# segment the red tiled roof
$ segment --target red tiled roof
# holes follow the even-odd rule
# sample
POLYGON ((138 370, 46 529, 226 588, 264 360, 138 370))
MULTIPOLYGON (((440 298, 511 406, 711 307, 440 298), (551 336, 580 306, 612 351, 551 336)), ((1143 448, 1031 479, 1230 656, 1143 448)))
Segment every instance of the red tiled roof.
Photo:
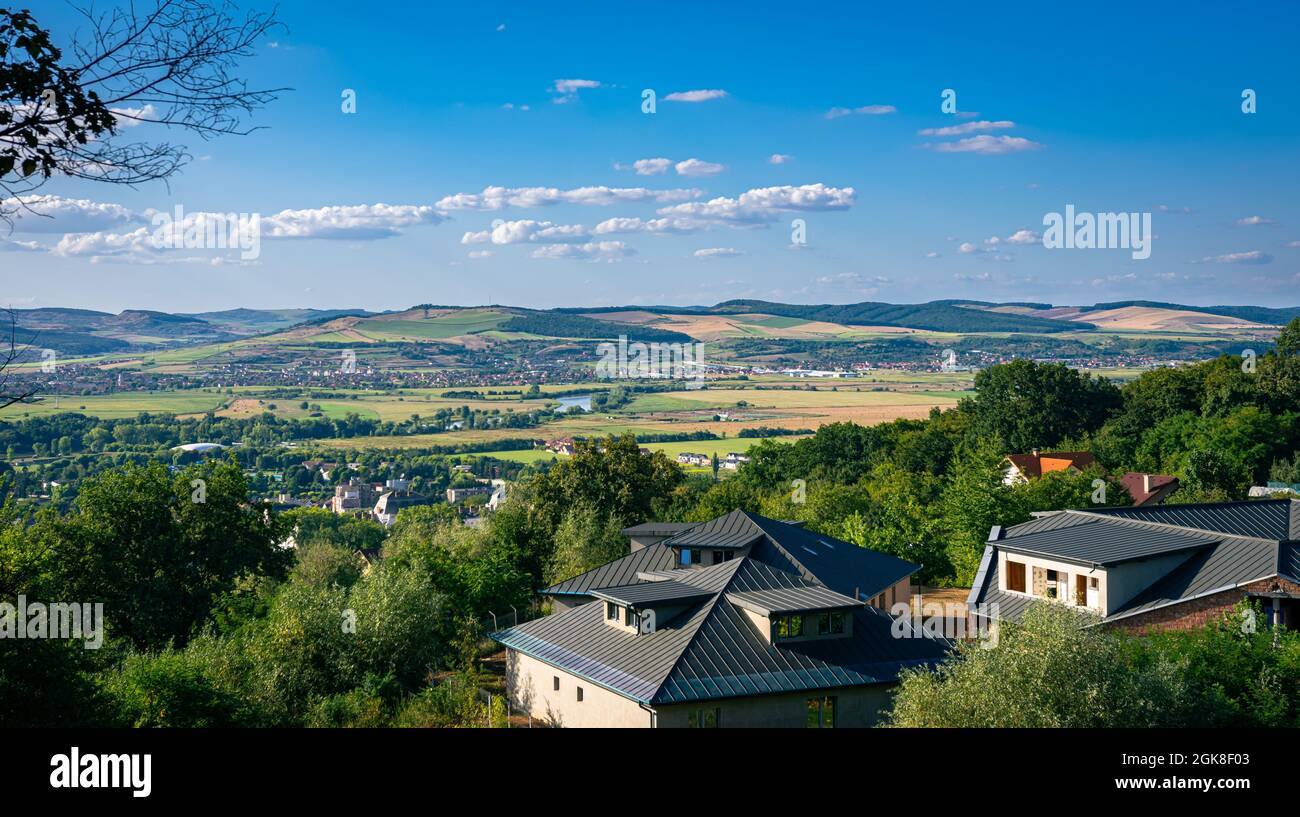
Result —
POLYGON ((1139 472, 1128 472, 1119 480, 1133 497, 1135 506, 1150 504, 1157 504, 1178 487, 1179 482, 1177 478, 1169 475, 1147 474, 1139 472), (1148 488, 1146 477, 1149 477, 1149 491, 1148 488))
POLYGON ((1089 452, 1035 452, 1027 454, 1010 454, 1005 457, 1026 477, 1038 477, 1045 473, 1067 470, 1072 467, 1082 469, 1096 462, 1095 457, 1089 452))

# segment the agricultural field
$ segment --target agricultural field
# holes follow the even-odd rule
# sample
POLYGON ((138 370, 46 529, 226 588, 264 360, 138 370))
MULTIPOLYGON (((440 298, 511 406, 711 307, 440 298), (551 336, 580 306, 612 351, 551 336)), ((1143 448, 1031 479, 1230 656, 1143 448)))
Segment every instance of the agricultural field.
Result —
MULTIPOLYGON (((757 438, 728 438, 719 440, 656 443, 652 442, 641 444, 645 449, 662 452, 672 460, 682 453, 698 453, 710 456, 716 453, 720 458, 729 453, 743 453, 761 440, 757 438)), ((561 456, 544 449, 528 449, 530 450, 485 452, 483 456, 523 463, 548 462, 561 456)), ((801 435, 769 438, 780 442, 792 442, 803 438, 801 435)), ((711 468, 695 467, 688 467, 688 470, 706 471, 711 468)))

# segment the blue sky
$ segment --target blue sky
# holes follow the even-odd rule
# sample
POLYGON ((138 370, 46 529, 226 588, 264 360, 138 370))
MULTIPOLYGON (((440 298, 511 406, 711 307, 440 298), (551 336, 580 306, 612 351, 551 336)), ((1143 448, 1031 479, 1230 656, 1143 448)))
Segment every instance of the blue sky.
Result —
MULTIPOLYGON (((281 2, 285 25, 244 69, 254 85, 293 87, 252 121, 264 130, 207 142, 176 132, 195 158, 172 182, 131 189, 55 180, 42 190, 51 220, 21 219, 0 245, 0 298, 9 305, 195 311, 241 306, 402 308, 416 303, 521 305, 708 304, 735 297, 801 302, 920 301, 947 298, 1080 304, 1127 299, 1278 305, 1300 304, 1300 100, 1295 97, 1293 41, 1300 15, 1293 4, 1096 4, 1088 6, 932 4, 707 4, 341 3, 281 2), (160 250, 139 239, 152 211, 179 206, 187 212, 259 213, 263 238, 255 261, 225 250, 160 250), (1069 205, 1087 212, 1151 212, 1155 237, 1150 259, 1135 261, 1127 250, 1046 249, 1037 239, 1045 215, 1069 205), (958 114, 942 113, 942 90, 955 90, 958 114), (791 245, 793 219, 805 222, 807 244, 791 245), (642 113, 642 89, 656 91, 657 112, 642 113), (1258 112, 1242 113, 1241 93, 1256 91, 1258 112), (356 114, 340 110, 345 88, 356 92, 356 114)), ((74 21, 63 4, 46 0, 33 10, 57 35, 74 21)), ((157 139, 159 127, 142 124, 128 135, 157 139)))

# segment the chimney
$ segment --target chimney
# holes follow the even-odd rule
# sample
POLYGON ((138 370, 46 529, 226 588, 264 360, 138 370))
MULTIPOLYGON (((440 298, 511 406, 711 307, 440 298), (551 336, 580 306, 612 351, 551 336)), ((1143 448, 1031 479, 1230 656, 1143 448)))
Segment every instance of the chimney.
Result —
POLYGON ((1040 455, 1040 449, 1036 448, 1033 448, 1031 453, 1033 457, 1038 458, 1040 455))
POLYGON ((1000 540, 1002 531, 1002 526, 991 526, 987 541, 992 542, 1000 540))
POLYGON ((1147 494, 1151 494, 1153 489, 1152 484, 1152 475, 1148 473, 1143 473, 1143 492, 1147 494))

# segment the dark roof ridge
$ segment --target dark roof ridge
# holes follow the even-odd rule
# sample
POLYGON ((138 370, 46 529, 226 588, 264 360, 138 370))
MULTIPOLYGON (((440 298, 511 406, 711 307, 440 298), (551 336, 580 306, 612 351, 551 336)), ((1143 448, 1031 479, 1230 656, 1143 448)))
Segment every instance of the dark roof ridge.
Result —
MULTIPOLYGON (((1144 526, 1162 529, 1170 529, 1194 535, 1202 535, 1251 541, 1261 543, 1277 543, 1284 540, 1235 534, 1222 531, 1191 527, 1128 517, 1113 516, 1088 509, 1068 509, 1064 512, 1114 522, 1120 524, 1131 524, 1137 526, 1144 526)), ((1220 505, 1229 503, 1195 503, 1202 505, 1220 505)), ((1178 507, 1176 506, 1161 506, 1165 507, 1178 507)))

